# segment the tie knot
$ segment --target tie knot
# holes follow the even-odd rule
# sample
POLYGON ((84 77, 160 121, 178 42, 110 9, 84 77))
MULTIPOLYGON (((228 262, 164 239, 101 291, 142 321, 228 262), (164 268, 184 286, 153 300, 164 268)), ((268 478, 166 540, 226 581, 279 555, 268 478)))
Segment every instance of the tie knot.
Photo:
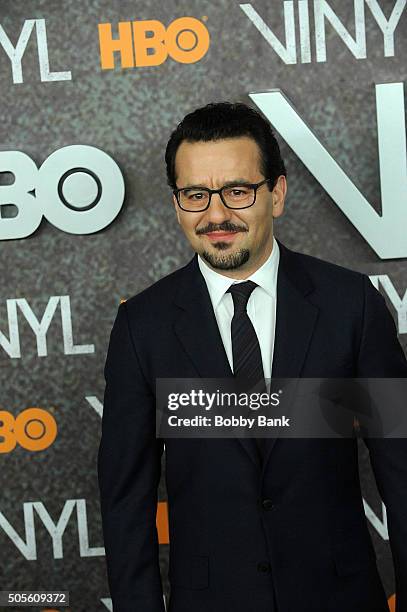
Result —
POLYGON ((258 286, 255 282, 249 280, 244 282, 232 284, 227 291, 231 293, 233 300, 235 313, 240 312, 246 310, 247 304, 250 296, 253 290, 258 286))

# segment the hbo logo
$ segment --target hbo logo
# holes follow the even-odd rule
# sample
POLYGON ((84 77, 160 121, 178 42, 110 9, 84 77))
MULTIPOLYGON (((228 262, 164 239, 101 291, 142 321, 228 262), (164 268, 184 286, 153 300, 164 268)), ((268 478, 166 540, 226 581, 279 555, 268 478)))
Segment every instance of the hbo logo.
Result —
POLYGON ((23 152, 15 151, 0 152, 0 175, 10 173, 15 176, 12 184, 0 184, 0 205, 13 205, 17 210, 17 214, 11 217, 0 216, 0 240, 24 238, 32 234, 39 226, 43 216, 56 227, 68 233, 77 234, 88 234, 96 232, 108 226, 118 214, 124 202, 124 179, 116 162, 106 153, 94 147, 82 145, 71 145, 60 149, 51 154, 43 163, 39 169, 31 158, 23 152))
POLYGON ((55 441, 57 434, 57 424, 52 414, 47 411, 40 408, 33 407, 22 411, 16 418, 9 411, 0 410, 0 453, 10 453, 18 444, 27 450, 34 451, 40 451, 49 447, 55 441))
POLYGON ((99 36, 101 65, 102 69, 114 69, 116 60, 114 53, 119 51, 122 68, 157 66, 163 64, 169 56, 178 63, 189 64, 197 62, 204 57, 210 46, 210 37, 207 27, 199 20, 192 17, 183 17, 174 20, 167 28, 159 20, 144 20, 129 22, 118 22, 118 36, 112 36, 112 24, 108 23, 99 24, 99 36))

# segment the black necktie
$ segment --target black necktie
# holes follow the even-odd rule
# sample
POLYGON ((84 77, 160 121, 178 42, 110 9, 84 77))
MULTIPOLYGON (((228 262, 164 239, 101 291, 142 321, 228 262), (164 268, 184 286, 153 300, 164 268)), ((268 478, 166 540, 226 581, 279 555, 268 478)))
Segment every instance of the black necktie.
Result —
MULTIPOLYGON (((247 281, 240 283, 236 283, 230 286, 228 290, 232 295, 234 306, 234 313, 231 324, 233 363, 234 376, 248 387, 244 388, 248 392, 256 385, 256 391, 261 392, 266 391, 260 346, 254 327, 247 313, 247 304, 250 296, 257 284, 252 281, 247 281)), ((263 457, 264 441, 263 437, 256 440, 261 457, 263 457)))

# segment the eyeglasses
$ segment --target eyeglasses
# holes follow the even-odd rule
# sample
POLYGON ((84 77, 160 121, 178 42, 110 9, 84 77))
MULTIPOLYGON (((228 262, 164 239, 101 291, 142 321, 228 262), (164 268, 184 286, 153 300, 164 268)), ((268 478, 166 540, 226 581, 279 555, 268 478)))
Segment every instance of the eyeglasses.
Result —
POLYGON ((182 210, 190 212, 201 212, 209 208, 213 194, 219 194, 222 202, 227 208, 234 209, 241 209, 249 207, 255 203, 257 191, 261 186, 271 181, 271 179, 266 179, 258 183, 253 184, 247 183, 239 183, 227 185, 217 190, 200 187, 195 187, 179 188, 172 191, 176 199, 178 204, 182 210))

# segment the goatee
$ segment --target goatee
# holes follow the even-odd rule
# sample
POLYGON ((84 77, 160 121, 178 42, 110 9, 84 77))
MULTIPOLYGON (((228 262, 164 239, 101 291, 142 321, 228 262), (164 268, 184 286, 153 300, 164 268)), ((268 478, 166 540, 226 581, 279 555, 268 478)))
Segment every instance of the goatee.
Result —
MULTIPOLYGON (((248 249, 242 249, 229 255, 227 254, 222 255, 220 254, 212 254, 207 251, 203 251, 201 255, 203 259, 209 263, 214 269, 231 270, 239 268, 249 260, 250 252, 248 249)), ((216 244, 216 248, 221 250, 230 246, 230 244, 220 242, 216 244)))

